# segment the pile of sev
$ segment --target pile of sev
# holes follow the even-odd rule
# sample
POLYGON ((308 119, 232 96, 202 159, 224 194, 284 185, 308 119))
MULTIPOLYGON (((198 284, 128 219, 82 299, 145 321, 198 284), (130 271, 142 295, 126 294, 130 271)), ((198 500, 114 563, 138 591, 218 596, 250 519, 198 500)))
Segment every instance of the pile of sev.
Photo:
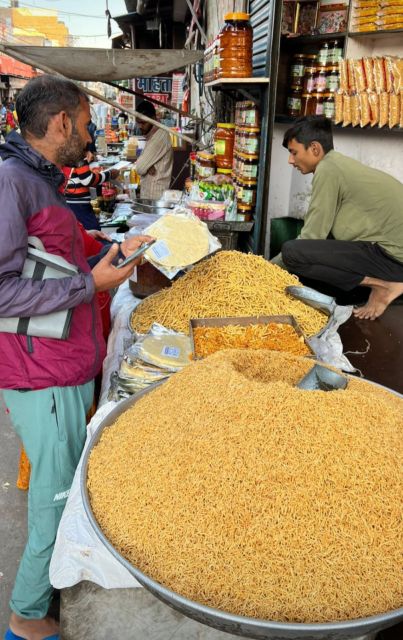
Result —
POLYGON ((212 257, 198 264, 188 273, 173 284, 169 289, 165 289, 144 300, 134 311, 131 318, 131 324, 134 331, 145 333, 149 330, 153 322, 158 322, 168 328, 181 332, 189 333, 189 320, 193 318, 274 315, 293 315, 307 336, 312 336, 325 326, 327 318, 324 314, 289 296, 284 291, 286 286, 300 284, 297 278, 286 271, 259 256, 233 251, 221 251, 212 257))
POLYGON ((392 610, 403 605, 401 471, 402 459, 402 399, 362 381, 350 381, 346 391, 303 391, 293 387, 313 364, 307 359, 269 351, 227 350, 195 362, 144 397, 106 429, 90 457, 88 483, 92 508, 100 527, 116 549, 135 566, 170 589, 197 602, 241 615, 279 621, 318 622, 353 619, 392 610))
POLYGON ((310 355, 311 353, 304 341, 303 336, 299 336, 291 325, 282 323, 272 323, 265 324, 252 324, 244 326, 234 324, 223 326, 202 326, 193 328, 194 349, 196 357, 204 357, 223 349, 238 349, 242 348, 259 349, 268 349, 287 352, 296 355, 310 355))

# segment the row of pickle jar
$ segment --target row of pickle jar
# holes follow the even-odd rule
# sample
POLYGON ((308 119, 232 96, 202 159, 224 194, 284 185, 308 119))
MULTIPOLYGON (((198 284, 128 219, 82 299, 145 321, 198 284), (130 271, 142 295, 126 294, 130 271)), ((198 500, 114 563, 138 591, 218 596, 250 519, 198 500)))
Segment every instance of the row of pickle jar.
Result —
MULTIPOLYGON (((236 111, 235 123, 217 123, 214 138, 214 154, 203 151, 191 156, 192 170, 192 176, 196 182, 203 186, 204 181, 213 182, 217 185, 230 185, 234 188, 236 196, 236 210, 230 206, 225 213, 225 220, 246 221, 252 221, 256 203, 258 168, 259 138, 260 134, 258 109, 254 102, 248 101, 236 102, 236 111)), ((211 201, 202 203, 194 201, 199 199, 194 197, 191 206, 194 213, 203 219, 214 219, 207 216, 212 215, 216 220, 218 215, 216 211, 209 212, 213 205, 218 208, 218 202, 211 201)), ((204 192, 199 187, 199 193, 204 192)))
POLYGON ((207 83, 220 78, 243 78, 252 76, 252 58, 253 30, 249 20, 249 14, 240 12, 226 14, 224 17, 225 22, 218 35, 210 42, 205 50, 204 57, 204 81, 207 83))
POLYGON ((289 77, 289 90, 286 108, 287 115, 294 117, 310 115, 323 115, 329 118, 333 118, 335 109, 334 102, 334 93, 339 87, 339 62, 342 57, 342 49, 337 40, 332 43, 325 42, 317 53, 308 54, 302 53, 296 53, 292 58, 289 77))

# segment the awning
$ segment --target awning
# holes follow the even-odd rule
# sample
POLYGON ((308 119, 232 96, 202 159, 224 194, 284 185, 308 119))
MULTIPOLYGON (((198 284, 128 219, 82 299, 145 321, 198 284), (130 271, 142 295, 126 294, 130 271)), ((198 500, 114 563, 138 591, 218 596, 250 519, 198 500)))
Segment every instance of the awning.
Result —
POLYGON ((51 67, 54 71, 74 80, 107 82, 137 77, 147 77, 158 76, 165 73, 182 68, 199 60, 203 57, 203 51, 174 50, 170 49, 102 49, 71 47, 49 47, 12 45, 1 43, 1 50, 5 53, 38 68, 42 68, 43 65, 51 67))
POLYGON ((21 89, 25 86, 29 79, 25 78, 21 78, 17 77, 9 76, 9 87, 13 89, 21 89))

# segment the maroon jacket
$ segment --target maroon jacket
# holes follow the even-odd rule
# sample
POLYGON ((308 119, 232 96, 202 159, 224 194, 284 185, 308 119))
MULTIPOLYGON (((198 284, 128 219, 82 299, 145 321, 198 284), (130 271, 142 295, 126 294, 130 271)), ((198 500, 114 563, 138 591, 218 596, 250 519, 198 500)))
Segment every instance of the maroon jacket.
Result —
POLYGON ((18 133, 12 131, 4 145, 0 145, 0 155, 3 161, 0 167, 0 317, 27 317, 45 314, 64 309, 73 309, 70 333, 67 340, 37 338, 0 332, 0 388, 13 389, 40 389, 52 386, 71 386, 83 384, 91 380, 100 370, 105 353, 105 346, 92 275, 86 259, 83 240, 74 215, 67 206, 63 197, 57 190, 65 179, 59 169, 34 150, 18 133), (29 235, 38 237, 48 252, 61 256, 78 267, 79 273, 72 277, 37 281, 20 277, 27 252, 27 239, 29 235))

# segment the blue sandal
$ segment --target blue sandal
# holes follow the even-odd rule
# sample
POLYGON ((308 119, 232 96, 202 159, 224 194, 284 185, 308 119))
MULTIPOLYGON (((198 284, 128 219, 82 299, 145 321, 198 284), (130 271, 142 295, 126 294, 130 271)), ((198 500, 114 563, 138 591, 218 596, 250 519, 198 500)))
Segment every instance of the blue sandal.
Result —
MULTIPOLYGON (((4 640, 25 640, 24 638, 15 634, 9 629, 8 629, 4 637, 4 640)), ((60 640, 60 635, 58 634, 54 634, 56 635, 48 636, 45 638, 42 639, 44 640, 60 640)))

